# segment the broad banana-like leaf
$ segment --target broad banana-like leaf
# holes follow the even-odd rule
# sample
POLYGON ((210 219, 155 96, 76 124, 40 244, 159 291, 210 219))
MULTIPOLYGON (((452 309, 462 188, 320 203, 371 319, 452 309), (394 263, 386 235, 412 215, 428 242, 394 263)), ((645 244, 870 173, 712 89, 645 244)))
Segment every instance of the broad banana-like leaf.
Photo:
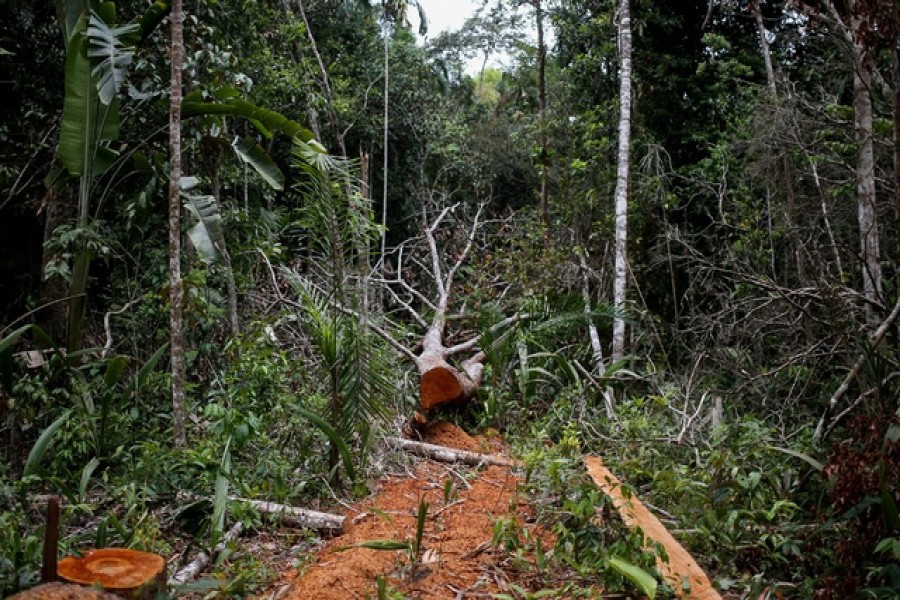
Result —
POLYGON ((80 18, 88 13, 90 6, 89 0, 55 0, 54 4, 66 47, 71 41, 77 29, 77 24, 80 18))
POLYGON ((62 163, 73 176, 101 174, 115 159, 116 153, 101 143, 116 139, 119 133, 118 103, 114 98, 108 106, 100 103, 90 61, 87 56, 86 19, 81 17, 76 25, 76 30, 69 44, 67 51, 65 77, 65 96, 58 154, 62 163))
POLYGON ((280 132, 291 138, 307 142, 314 138, 313 133, 299 123, 288 118, 274 111, 260 107, 240 97, 240 92, 233 88, 223 87, 212 94, 213 100, 207 102, 199 90, 192 92, 185 97, 182 104, 182 116, 187 117, 210 115, 228 115, 246 118, 264 135, 268 138, 272 137, 274 132, 280 132))
POLYGON ((91 11, 87 35, 90 45, 87 52, 89 58, 94 60, 96 64, 91 73, 92 77, 98 78, 97 87, 100 100, 104 105, 110 105, 125 81, 127 73, 127 68, 131 63, 134 52, 132 48, 125 45, 121 38, 126 35, 138 30, 138 24, 131 24, 120 27, 111 27, 104 22, 96 12, 91 11))
POLYGON ((220 244, 224 245, 225 241, 221 213, 215 197, 208 195, 186 195, 187 200, 185 207, 196 217, 197 222, 187 233, 198 253, 205 262, 212 263, 217 259, 218 253, 217 248, 220 244))
POLYGON ((243 139, 236 137, 232 143, 233 148, 241 160, 253 167, 256 172, 275 190, 283 190, 285 177, 282 172, 264 149, 250 136, 243 137, 243 139))

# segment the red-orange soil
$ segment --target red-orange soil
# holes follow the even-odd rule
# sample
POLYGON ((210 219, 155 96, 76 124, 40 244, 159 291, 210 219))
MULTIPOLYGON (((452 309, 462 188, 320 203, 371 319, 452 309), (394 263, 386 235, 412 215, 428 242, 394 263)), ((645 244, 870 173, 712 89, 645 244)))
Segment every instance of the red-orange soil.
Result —
MULTIPOLYGON (((359 502, 346 512, 348 526, 344 534, 328 542, 318 556, 318 562, 289 576, 292 584, 282 599, 295 600, 350 600, 376 597, 376 576, 385 577, 391 586, 408 598, 433 599, 476 598, 506 591, 508 582, 513 581, 527 589, 532 588, 533 570, 515 570, 491 544, 494 524, 498 518, 515 519, 519 526, 529 530, 532 538, 542 537, 544 549, 552 547, 551 537, 532 523, 533 511, 517 493, 518 480, 507 468, 492 466, 478 472, 464 466, 439 464, 423 459, 414 470, 414 477, 393 477, 384 482, 378 494, 359 502), (371 540, 409 541, 415 537, 417 508, 423 499, 429 503, 419 567, 413 568, 405 552, 367 549, 352 546, 371 540)), ((426 427, 422 441, 474 452, 497 452, 501 446, 497 435, 474 438, 449 423, 438 423, 426 427)))

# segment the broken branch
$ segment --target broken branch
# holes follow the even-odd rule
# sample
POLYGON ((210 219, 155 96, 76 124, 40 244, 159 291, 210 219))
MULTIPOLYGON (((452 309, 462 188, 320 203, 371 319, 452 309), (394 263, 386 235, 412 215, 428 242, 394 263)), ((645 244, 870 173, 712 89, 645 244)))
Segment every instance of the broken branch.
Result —
POLYGON ((440 462, 451 463, 459 462, 470 465, 493 465, 510 467, 520 465, 517 461, 496 456, 461 450, 452 449, 437 445, 392 437, 387 437, 386 441, 390 446, 440 462))

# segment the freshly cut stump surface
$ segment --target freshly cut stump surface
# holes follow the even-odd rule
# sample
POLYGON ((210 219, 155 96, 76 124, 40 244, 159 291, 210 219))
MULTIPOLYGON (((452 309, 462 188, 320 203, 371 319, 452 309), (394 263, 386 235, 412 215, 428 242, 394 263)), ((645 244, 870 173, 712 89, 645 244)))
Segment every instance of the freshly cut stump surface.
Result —
POLYGON ((693 600, 721 600, 719 593, 713 588, 709 579, 697 562, 658 519, 634 496, 626 498, 622 491, 622 484, 608 469, 597 456, 585 456, 584 461, 590 476, 595 483, 611 500, 627 526, 632 528, 640 526, 646 538, 663 545, 669 558, 668 562, 659 560, 657 565, 678 597, 684 597, 693 600), (688 593, 682 589, 682 577, 687 578, 690 588, 688 593))
MULTIPOLYGON (((518 480, 506 467, 492 466, 477 472, 463 465, 445 465, 423 460, 414 469, 413 477, 392 477, 384 482, 378 494, 359 502, 348 511, 344 535, 331 540, 319 554, 317 563, 293 575, 290 587, 281 600, 350 600, 376 597, 376 577, 383 576, 393 588, 409 598, 441 600, 457 598, 489 598, 491 594, 510 592, 504 582, 513 581, 528 588, 530 583, 516 578, 522 574, 510 572, 491 545, 494 521, 501 517, 514 520, 536 537, 542 537, 544 549, 553 547, 551 535, 530 522, 534 512, 517 493, 518 480), (417 507, 421 498, 429 503, 419 569, 412 570, 405 552, 367 549, 352 546, 366 541, 379 540, 409 541, 415 537, 417 507), (449 496, 444 496, 447 484, 452 488, 449 496)), ((426 428, 423 441, 475 452, 490 452, 497 440, 473 438, 454 425, 439 422, 426 428)))
POLYGON ((119 596, 130 598, 153 598, 157 591, 165 588, 165 560, 160 555, 120 548, 106 548, 89 551, 80 557, 69 556, 61 560, 58 565, 58 575, 63 581, 88 586, 100 585, 104 590, 112 592, 119 596))

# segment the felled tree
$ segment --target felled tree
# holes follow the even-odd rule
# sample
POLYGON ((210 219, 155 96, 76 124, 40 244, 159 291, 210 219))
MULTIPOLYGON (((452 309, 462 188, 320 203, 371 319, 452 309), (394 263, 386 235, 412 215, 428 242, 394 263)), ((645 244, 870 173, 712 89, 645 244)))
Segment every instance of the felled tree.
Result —
MULTIPOLYGON (((405 243, 396 249, 395 278, 374 280, 388 292, 394 302, 405 310, 425 332, 413 352, 382 330, 378 332, 416 365, 420 378, 420 406, 426 412, 444 405, 463 402, 471 398, 482 383, 486 354, 479 346, 483 335, 477 334, 462 342, 451 345, 446 344, 447 324, 457 275, 472 249, 482 222, 483 205, 478 206, 462 246, 453 259, 448 248, 439 248, 436 235, 449 215, 455 212, 460 205, 445 207, 429 224, 426 217, 423 233, 429 261, 412 260, 426 273, 425 277, 433 284, 433 290, 429 295, 418 288, 406 278, 407 267, 404 263, 405 243), (451 357, 468 355, 456 366, 451 362, 451 357)), ((498 331, 522 319, 524 315, 517 314, 500 321, 491 328, 492 333, 498 331)))

